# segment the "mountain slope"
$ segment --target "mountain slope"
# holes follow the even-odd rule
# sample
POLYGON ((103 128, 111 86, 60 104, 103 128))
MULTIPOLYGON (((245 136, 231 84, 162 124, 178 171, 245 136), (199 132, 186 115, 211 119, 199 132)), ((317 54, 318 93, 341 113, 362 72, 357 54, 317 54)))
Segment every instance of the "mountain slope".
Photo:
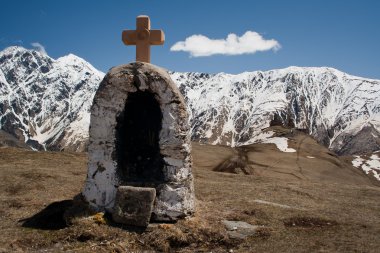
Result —
POLYGON ((94 68, 84 60, 72 54, 55 60, 34 50, 29 50, 19 47, 10 47, 0 53, 0 125, 3 130, 15 136, 35 149, 59 150, 64 148, 72 150, 84 151, 87 142, 89 121, 89 111, 95 91, 104 74, 94 68))
POLYGON ((191 112, 192 120, 193 140, 208 141, 214 144, 223 144, 235 146, 244 145, 260 141, 261 130, 271 125, 281 125, 303 129, 327 147, 340 154, 349 154, 375 151, 380 149, 380 141, 379 137, 380 121, 380 81, 351 76, 331 68, 310 68, 291 67, 284 69, 261 72, 247 72, 236 75, 232 75, 221 73, 214 75, 199 73, 172 73, 172 77, 178 84, 181 91, 185 96, 191 112))

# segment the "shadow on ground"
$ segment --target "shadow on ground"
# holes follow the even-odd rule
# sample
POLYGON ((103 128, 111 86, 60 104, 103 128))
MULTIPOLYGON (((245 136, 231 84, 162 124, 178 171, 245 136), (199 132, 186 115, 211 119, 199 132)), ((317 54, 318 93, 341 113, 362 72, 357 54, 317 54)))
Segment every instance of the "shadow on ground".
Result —
POLYGON ((66 222, 64 218, 64 215, 67 210, 73 206, 73 200, 65 200, 61 201, 53 202, 46 207, 37 213, 30 217, 18 221, 22 223, 22 227, 34 228, 38 229, 49 230, 58 230, 67 227, 66 222))
MULTIPOLYGON (((82 205, 78 205, 78 201, 73 200, 66 200, 54 202, 50 204, 40 211, 32 216, 31 217, 19 220, 19 222, 22 222, 22 227, 26 227, 30 228, 46 230, 57 230, 65 228, 71 225, 71 219, 77 217, 88 216, 92 217, 95 223, 109 224, 110 226, 120 228, 129 232, 144 233, 147 229, 147 227, 142 227, 130 226, 116 223, 112 221, 111 213, 105 213, 104 217, 101 215, 102 222, 98 222, 98 215, 92 215, 87 212, 87 216, 82 205)), ((153 225, 153 227, 159 224, 158 223, 153 225)))

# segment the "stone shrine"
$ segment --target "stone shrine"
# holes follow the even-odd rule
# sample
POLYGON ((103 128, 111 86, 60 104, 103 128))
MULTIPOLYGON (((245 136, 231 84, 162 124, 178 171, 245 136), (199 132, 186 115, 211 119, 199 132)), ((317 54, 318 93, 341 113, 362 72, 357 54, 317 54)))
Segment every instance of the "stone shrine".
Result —
MULTIPOLYGON (((132 63, 112 68, 103 79, 95 95, 91 111, 88 154, 89 158, 87 179, 82 194, 91 207, 98 211, 107 211, 112 213, 114 220, 131 225, 137 225, 146 224, 149 220, 162 221, 171 221, 191 215, 194 211, 194 193, 189 120, 184 99, 176 86, 166 71, 146 62, 139 61, 132 63), (149 213, 144 221, 132 222, 136 217, 136 212, 140 214, 145 212, 149 213)), ((151 33, 149 18, 142 16, 146 26, 144 32, 146 36, 132 35, 134 42, 137 46, 141 41, 145 48, 149 48, 149 41, 156 41, 157 34, 164 34, 156 32, 151 33)), ((143 60, 150 60, 149 51, 142 54, 148 57, 143 60)), ((122 40, 130 40, 126 36, 124 31, 122 40)), ((137 25, 141 17, 137 17, 137 25)))

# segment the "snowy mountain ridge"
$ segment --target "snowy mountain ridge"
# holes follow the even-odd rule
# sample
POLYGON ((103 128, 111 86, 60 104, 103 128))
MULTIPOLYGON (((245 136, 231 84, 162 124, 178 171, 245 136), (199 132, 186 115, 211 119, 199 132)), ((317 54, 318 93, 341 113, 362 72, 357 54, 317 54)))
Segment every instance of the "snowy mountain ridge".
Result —
POLYGON ((10 47, 0 52, 0 128, 24 141, 35 149, 42 149, 59 150, 63 149, 76 150, 84 150, 87 141, 89 121, 89 110, 96 90, 104 74, 97 70, 84 60, 72 54, 54 60, 48 56, 34 50, 28 50, 21 47, 10 47))
MULTIPOLYGON (((223 73, 214 74, 170 72, 171 78, 175 81, 186 100, 190 114, 193 140, 198 141, 235 146, 266 141, 261 130, 271 125, 281 125, 302 129, 313 136, 321 143, 340 154, 358 154, 380 150, 380 80, 375 80, 352 76, 332 68, 320 67, 289 67, 289 68, 267 71, 246 72, 235 75, 223 73)), ((37 149, 62 150, 84 150, 87 142, 90 117, 89 111, 94 94, 104 74, 97 70, 84 60, 72 54, 55 60, 34 50, 29 50, 19 47, 11 47, 0 52, 0 128, 37 149)))
POLYGON ((341 154, 361 153, 380 149, 379 133, 380 127, 380 81, 352 76, 332 68, 322 67, 289 67, 289 68, 267 71, 246 72, 235 75, 221 73, 213 75, 198 73, 171 73, 172 77, 184 95, 191 110, 193 135, 194 139, 235 146, 244 145, 260 141, 262 129, 274 124, 303 129, 329 148, 341 154))

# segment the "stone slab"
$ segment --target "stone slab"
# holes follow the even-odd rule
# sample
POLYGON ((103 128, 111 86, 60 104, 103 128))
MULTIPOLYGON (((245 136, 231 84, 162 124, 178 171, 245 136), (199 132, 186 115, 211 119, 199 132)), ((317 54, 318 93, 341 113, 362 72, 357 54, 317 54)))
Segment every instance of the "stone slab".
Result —
POLYGON ((149 225, 150 218, 153 210, 153 206, 156 195, 156 191, 155 188, 136 187, 130 186, 119 186, 116 193, 115 203, 112 214, 112 217, 115 222, 120 223, 127 225, 145 227, 149 225))

